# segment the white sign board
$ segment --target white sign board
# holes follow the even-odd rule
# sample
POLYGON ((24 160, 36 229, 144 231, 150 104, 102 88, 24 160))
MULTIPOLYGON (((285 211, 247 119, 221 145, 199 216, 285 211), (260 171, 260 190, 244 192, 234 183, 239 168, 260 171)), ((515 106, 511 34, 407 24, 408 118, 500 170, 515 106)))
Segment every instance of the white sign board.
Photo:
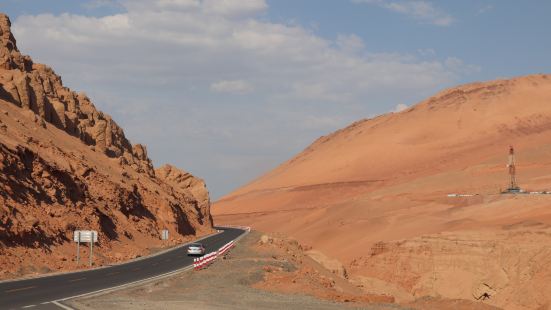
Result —
POLYGON ((82 231, 78 230, 74 232, 74 242, 98 242, 98 235, 97 231, 93 231, 83 230, 82 231))
POLYGON ((162 230, 162 235, 161 237, 163 237, 160 239, 164 240, 168 240, 169 231, 165 229, 166 230, 162 230))

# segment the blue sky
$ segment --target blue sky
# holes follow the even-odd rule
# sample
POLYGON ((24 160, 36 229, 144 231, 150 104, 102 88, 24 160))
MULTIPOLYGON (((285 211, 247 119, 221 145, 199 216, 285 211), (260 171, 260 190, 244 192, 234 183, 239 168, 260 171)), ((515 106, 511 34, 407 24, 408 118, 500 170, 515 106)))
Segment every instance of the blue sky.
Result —
POLYGON ((292 156, 320 136, 327 134, 356 120, 396 110, 415 103, 444 88, 463 83, 529 74, 551 72, 551 42, 548 38, 551 27, 551 1, 530 1, 529 5, 516 1, 334 0, 135 0, 131 1, 5 0, 0 5, 0 9, 11 17, 19 48, 37 61, 51 65, 70 88, 87 92, 98 107, 113 116, 133 142, 146 143, 155 165, 170 162, 205 178, 214 197, 218 197, 247 182, 292 156))
POLYGON ((481 70, 477 74, 465 77, 463 81, 481 80, 551 71, 551 65, 551 41, 548 37, 551 26, 551 1, 531 1, 527 2, 470 0, 454 1, 432 1, 435 6, 446 12, 455 19, 449 26, 440 27, 427 23, 417 21, 409 16, 369 5, 358 5, 350 1, 334 0, 323 1, 309 0, 271 0, 270 5, 270 18, 282 20, 295 19, 301 23, 317 25, 319 35, 334 37, 340 33, 355 33, 367 41, 370 49, 377 52, 405 52, 414 53, 418 50, 433 49, 438 57, 455 56, 467 63, 479 66, 481 70))

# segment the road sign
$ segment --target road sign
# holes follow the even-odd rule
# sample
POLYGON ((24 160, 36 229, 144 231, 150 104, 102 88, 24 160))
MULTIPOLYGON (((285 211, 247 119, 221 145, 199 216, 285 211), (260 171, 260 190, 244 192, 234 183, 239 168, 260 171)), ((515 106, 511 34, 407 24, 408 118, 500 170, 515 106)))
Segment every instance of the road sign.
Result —
POLYGON ((83 230, 84 231, 76 230, 78 231, 74 231, 74 242, 77 242, 77 267, 80 261, 80 243, 83 242, 88 242, 90 246, 90 251, 89 264, 90 268, 92 266, 93 248, 93 243, 98 242, 98 235, 97 231, 83 230))
POLYGON ((166 230, 162 230, 162 234, 161 239, 164 240, 168 240, 169 236, 169 231, 165 229, 166 230))
POLYGON ((98 235, 97 231, 81 230, 83 231, 78 230, 74 232, 74 242, 98 242, 98 235))

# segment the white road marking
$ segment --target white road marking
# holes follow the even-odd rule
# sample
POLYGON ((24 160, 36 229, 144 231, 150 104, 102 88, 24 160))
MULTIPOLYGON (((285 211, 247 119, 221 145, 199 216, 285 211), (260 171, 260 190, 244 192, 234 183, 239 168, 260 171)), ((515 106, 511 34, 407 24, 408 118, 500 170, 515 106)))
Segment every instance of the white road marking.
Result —
POLYGON ((110 292, 141 284, 161 279, 186 271, 193 269, 192 265, 180 269, 156 276, 129 283, 96 291, 68 297, 52 301, 52 303, 67 310, 74 310, 71 308, 63 305, 58 302, 82 297, 87 296, 92 296, 99 295, 110 292))
POLYGON ((74 310, 74 309, 69 307, 62 304, 57 301, 52 301, 52 305, 53 304, 65 310, 74 310))
POLYGON ((35 305, 28 305, 26 306, 21 307, 23 308, 29 308, 37 306, 35 305))

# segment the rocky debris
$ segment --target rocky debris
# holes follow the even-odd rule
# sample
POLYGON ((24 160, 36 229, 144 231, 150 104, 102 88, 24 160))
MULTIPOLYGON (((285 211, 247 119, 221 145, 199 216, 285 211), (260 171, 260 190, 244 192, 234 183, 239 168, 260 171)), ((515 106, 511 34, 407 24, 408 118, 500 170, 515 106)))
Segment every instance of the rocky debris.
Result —
POLYGON ((341 302, 362 303, 395 303, 395 298, 387 294, 375 294, 363 291, 349 282, 346 276, 346 272, 342 273, 337 272, 333 265, 329 264, 325 257, 320 253, 313 254, 312 251, 304 251, 310 247, 301 245, 297 241, 281 235, 277 236, 263 235, 257 236, 256 250, 266 256, 271 256, 271 259, 265 259, 262 268, 264 275, 263 281, 253 285, 253 287, 281 293, 299 293, 312 295, 318 298, 341 302))
POLYGON ((494 234, 490 232, 457 232, 426 236, 409 240, 390 242, 385 243, 385 251, 377 251, 372 255, 355 260, 351 264, 350 268, 354 273, 361 268, 363 277, 355 277, 366 288, 373 289, 377 286, 371 279, 396 284, 395 288, 385 290, 399 296, 398 292, 407 292, 409 297, 399 298, 399 302, 408 301, 420 296, 484 302, 491 305, 508 309, 534 309, 544 306, 550 300, 543 292, 548 292, 551 288, 548 281, 537 282, 530 279, 545 279, 551 275, 551 271, 546 267, 550 262, 550 243, 551 229, 528 229, 524 227, 506 233, 494 234))
POLYGON ((342 278, 347 279, 348 277, 347 271, 340 261, 328 257, 322 253, 314 250, 311 250, 306 252, 307 255, 333 273, 337 275, 342 278))

